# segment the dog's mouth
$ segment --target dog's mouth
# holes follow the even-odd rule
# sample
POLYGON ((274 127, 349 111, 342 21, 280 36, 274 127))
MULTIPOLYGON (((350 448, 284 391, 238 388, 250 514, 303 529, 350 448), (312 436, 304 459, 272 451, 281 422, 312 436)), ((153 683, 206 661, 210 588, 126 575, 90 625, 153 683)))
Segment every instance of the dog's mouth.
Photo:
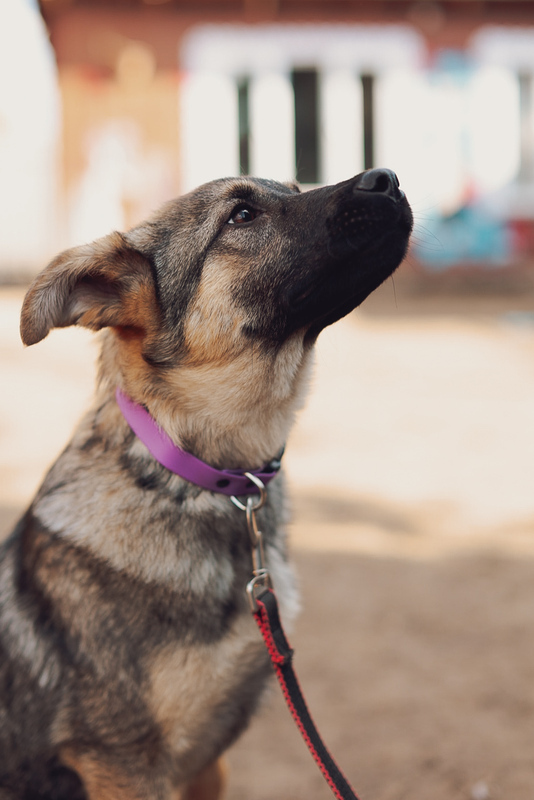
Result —
POLYGON ((355 309, 386 279, 394 272, 401 260, 390 263, 386 269, 377 269, 364 275, 360 274, 354 279, 353 271, 349 266, 333 271, 334 273, 308 284, 306 288, 291 295, 289 301, 291 326, 293 330, 307 327, 307 338, 317 336, 323 328, 335 322, 355 309))

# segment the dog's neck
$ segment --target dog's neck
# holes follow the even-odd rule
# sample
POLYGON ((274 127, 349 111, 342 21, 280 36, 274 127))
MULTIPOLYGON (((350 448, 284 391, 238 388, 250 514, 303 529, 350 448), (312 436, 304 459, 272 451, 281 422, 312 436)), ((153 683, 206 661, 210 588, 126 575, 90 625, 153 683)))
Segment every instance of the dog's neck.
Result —
MULTIPOLYGON (((262 467, 278 455, 287 440, 297 412, 304 403, 313 361, 313 348, 304 348, 297 339, 269 361, 240 356, 228 364, 203 367, 178 367, 170 370, 158 384, 148 375, 140 375, 135 385, 126 383, 122 376, 129 373, 121 366, 121 353, 111 338, 106 336, 102 353, 100 375, 100 401, 114 399, 117 385, 136 402, 145 406, 156 423, 169 436, 173 443, 215 468, 233 470, 239 469, 254 470, 262 467)), ((127 429, 127 425, 117 408, 117 424, 127 429)))

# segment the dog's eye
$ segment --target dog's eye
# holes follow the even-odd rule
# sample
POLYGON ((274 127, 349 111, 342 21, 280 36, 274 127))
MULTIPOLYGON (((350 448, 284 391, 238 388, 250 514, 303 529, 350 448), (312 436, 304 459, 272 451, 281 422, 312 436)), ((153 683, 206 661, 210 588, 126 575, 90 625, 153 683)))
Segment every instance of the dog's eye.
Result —
POLYGON ((234 209, 228 221, 228 224, 237 225, 249 223, 253 221, 258 216, 259 212, 249 206, 241 205, 234 209))

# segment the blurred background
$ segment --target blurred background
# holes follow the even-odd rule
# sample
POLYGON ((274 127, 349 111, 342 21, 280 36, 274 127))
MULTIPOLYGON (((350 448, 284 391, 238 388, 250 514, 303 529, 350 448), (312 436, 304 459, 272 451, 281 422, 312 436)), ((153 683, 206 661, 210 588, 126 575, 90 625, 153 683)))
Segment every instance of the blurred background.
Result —
MULTIPOLYGON (((91 398, 97 349, 94 336, 83 330, 56 331, 36 347, 24 351, 18 337, 18 315, 26 283, 59 250, 135 224, 164 201, 209 179, 240 173, 300 182, 305 187, 340 181, 374 165, 394 168, 413 206, 416 223, 410 254, 395 276, 353 314, 322 334, 309 404, 301 416, 285 457, 294 506, 290 533, 303 592, 303 612, 293 634, 298 669, 316 719, 343 768, 364 798, 371 800, 533 800, 534 636, 534 3, 527 0, 45 0, 1 0, 0 19, 0 535, 7 534, 91 398)), ((263 713, 231 753, 229 800, 324 799, 329 793, 275 692, 263 713)))
POLYGON ((1 12, 0 164, 4 190, 0 206, 0 275, 16 277, 38 269, 48 255, 65 246, 135 224, 162 201, 217 176, 249 173, 284 180, 296 178, 304 185, 335 183, 368 167, 393 164, 424 226, 414 241, 415 257, 423 270, 437 273, 453 267, 503 268, 523 264, 534 254, 534 10, 531 2, 399 0, 358 2, 335 0, 40 0, 3 0, 1 12), (32 237, 24 236, 23 220, 31 220, 32 237))

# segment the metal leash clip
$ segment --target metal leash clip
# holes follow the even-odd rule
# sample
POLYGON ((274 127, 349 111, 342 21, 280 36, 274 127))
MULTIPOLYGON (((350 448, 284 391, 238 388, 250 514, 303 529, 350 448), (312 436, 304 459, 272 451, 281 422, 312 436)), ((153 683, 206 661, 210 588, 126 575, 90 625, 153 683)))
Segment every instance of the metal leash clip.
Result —
POLYGON ((252 612, 255 613, 258 609, 256 598, 257 590, 261 588, 273 588, 269 572, 265 564, 265 559, 262 533, 258 528, 256 513, 266 502, 267 492, 265 485, 257 476, 247 472, 246 477, 259 489, 259 496, 249 495, 245 504, 232 495, 231 500, 237 508, 246 512, 246 521, 252 548, 253 572, 253 577, 247 585, 246 589, 252 612))

